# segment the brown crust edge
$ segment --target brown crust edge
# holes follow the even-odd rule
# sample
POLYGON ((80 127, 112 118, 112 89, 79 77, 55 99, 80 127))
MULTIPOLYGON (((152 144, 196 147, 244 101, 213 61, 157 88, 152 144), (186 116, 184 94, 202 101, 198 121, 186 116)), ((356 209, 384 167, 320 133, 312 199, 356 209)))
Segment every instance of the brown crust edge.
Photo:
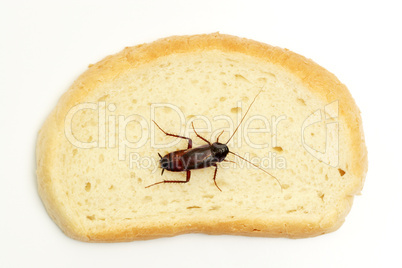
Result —
POLYGON ((174 36, 158 40, 152 43, 128 47, 119 53, 107 57, 93 65, 77 79, 66 93, 62 96, 57 105, 45 122, 38 135, 36 154, 38 191, 50 216, 67 235, 78 240, 100 242, 128 241, 178 235, 191 232, 200 232, 210 234, 224 234, 297 238, 314 236, 333 231, 340 227, 349 211, 355 194, 361 192, 368 166, 366 149, 360 112, 347 88, 334 75, 311 60, 290 51, 251 40, 217 33, 210 34, 187 36, 174 36), (127 70, 166 55, 213 49, 246 54, 281 66, 298 77, 313 93, 317 94, 328 103, 339 100, 339 111, 351 131, 353 162, 353 167, 348 171, 361 180, 356 182, 346 192, 343 212, 326 220, 326 225, 312 222, 297 223, 290 226, 282 222, 264 222, 260 224, 253 222, 252 226, 261 226, 258 232, 249 229, 247 220, 228 223, 199 224, 165 227, 164 231, 157 226, 142 229, 124 230, 107 233, 88 234, 81 228, 68 220, 68 216, 63 214, 56 196, 53 195, 50 168, 50 164, 54 158, 53 147, 56 141, 54 137, 61 135, 56 131, 64 126, 64 117, 70 108, 81 101, 90 92, 96 88, 98 84, 111 81, 127 70))

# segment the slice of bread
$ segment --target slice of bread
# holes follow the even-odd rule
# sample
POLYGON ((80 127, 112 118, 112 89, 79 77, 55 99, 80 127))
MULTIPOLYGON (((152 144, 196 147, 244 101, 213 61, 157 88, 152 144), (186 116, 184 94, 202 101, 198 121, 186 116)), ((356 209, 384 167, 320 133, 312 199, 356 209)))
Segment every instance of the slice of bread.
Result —
POLYGON ((362 188, 367 168, 367 156, 360 113, 348 90, 335 76, 312 61, 290 51, 246 39, 216 33, 205 35, 172 37, 128 48, 93 65, 79 77, 61 99, 40 130, 37 143, 37 168, 38 190, 49 214, 68 236, 85 241, 126 241, 176 235, 189 232, 297 238, 315 236, 336 230, 343 222, 352 205, 353 198, 362 188), (221 191, 213 183, 215 167, 193 170, 189 183, 168 183, 145 187, 163 180, 186 180, 186 172, 161 172, 158 153, 162 155, 187 148, 188 140, 167 136, 154 125, 153 120, 166 132, 188 137, 193 140, 193 148, 205 144, 190 127, 192 121, 198 133, 211 142, 225 129, 219 140, 225 144, 259 91, 261 91, 240 127, 228 145, 231 151, 261 167, 277 178, 280 184, 271 176, 229 153, 226 159, 236 162, 220 162, 215 180, 221 191))

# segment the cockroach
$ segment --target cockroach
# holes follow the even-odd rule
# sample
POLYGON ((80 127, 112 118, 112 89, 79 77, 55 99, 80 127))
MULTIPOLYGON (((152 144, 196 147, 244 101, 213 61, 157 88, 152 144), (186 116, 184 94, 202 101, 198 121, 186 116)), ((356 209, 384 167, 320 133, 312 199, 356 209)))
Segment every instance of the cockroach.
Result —
POLYGON ((188 140, 188 149, 175 151, 167 154, 163 157, 158 153, 160 160, 160 165, 162 169, 161 176, 164 172, 166 170, 174 172, 186 172, 186 181, 174 180, 164 180, 145 187, 146 188, 160 184, 169 183, 189 183, 191 175, 191 170, 196 169, 200 169, 210 167, 215 167, 213 180, 216 187, 221 191, 222 191, 216 183, 216 178, 218 167, 217 163, 224 161, 229 162, 234 162, 225 159, 229 153, 234 155, 247 162, 273 177, 278 183, 282 190, 282 186, 277 178, 265 170, 261 168, 242 157, 230 151, 227 145, 237 131, 249 111, 256 99, 262 91, 262 88, 255 97, 235 130, 226 143, 219 143, 219 137, 223 134, 223 130, 218 136, 216 142, 212 143, 207 140, 198 134, 195 129, 193 122, 192 125, 193 130, 197 137, 206 142, 207 144, 194 148, 192 146, 192 139, 190 138, 168 133, 166 132, 153 120, 155 124, 165 135, 188 140))

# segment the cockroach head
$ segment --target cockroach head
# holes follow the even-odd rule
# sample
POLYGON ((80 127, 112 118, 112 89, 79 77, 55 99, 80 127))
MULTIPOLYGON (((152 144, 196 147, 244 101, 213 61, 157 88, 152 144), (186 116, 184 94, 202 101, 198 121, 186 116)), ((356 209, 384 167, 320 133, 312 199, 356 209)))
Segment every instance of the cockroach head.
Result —
POLYGON ((164 157, 159 160, 161 168, 164 169, 168 169, 169 167, 169 159, 168 159, 165 157, 164 157))
POLYGON ((226 144, 218 143, 220 142, 216 142, 211 145, 211 147, 212 155, 219 160, 219 162, 224 160, 229 152, 229 149, 226 144))

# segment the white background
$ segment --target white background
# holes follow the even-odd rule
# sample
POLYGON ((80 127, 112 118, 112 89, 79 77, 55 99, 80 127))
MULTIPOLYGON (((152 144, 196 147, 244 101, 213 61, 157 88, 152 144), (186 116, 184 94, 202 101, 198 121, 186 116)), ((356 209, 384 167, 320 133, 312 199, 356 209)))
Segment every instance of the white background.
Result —
POLYGON ((213 267, 225 265, 233 267, 345 267, 401 266, 401 207, 402 203, 401 140, 401 79, 402 73, 401 10, 396 1, 218 1, 109 1, 2 1, 0 5, 0 115, 1 121, 0 146, 0 267, 213 267), (34 154, 36 135, 43 122, 61 95, 88 65, 129 46, 172 35, 208 33, 217 31, 253 39, 292 50, 312 59, 337 75, 340 80, 347 85, 361 110, 369 155, 369 169, 362 195, 357 197, 344 225, 336 232, 319 237, 299 240, 226 236, 213 236, 193 234, 147 241, 107 244, 94 244, 75 241, 64 235, 48 216, 37 193, 34 154))

